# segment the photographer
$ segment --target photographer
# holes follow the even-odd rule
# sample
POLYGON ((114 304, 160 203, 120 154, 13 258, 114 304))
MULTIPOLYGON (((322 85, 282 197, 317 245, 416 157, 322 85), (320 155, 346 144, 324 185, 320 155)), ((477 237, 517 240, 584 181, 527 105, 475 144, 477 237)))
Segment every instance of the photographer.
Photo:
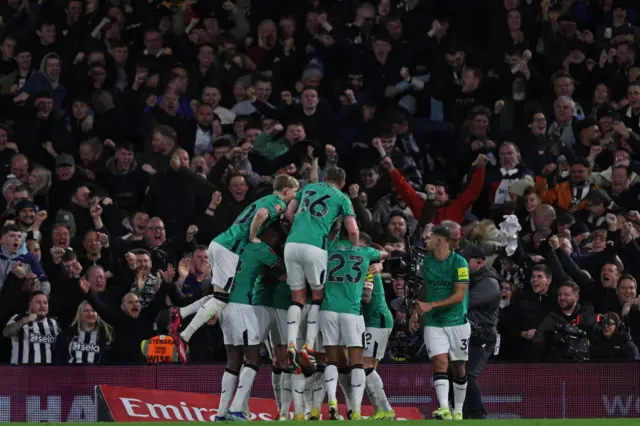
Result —
POLYGON ((591 344, 589 350, 591 360, 640 360, 640 354, 638 348, 633 342, 630 335, 626 329, 625 325, 618 314, 614 312, 610 312, 604 315, 601 315, 598 324, 594 329, 590 341, 591 344))
POLYGON ((570 341, 572 337, 586 338, 586 334, 576 327, 571 326, 579 325, 581 316, 588 317, 593 315, 592 309, 583 308, 578 302, 579 300, 580 290, 577 284, 571 281, 568 281, 560 285, 558 291, 557 304, 544 319, 535 332, 533 340, 533 345, 536 352, 537 358, 550 361, 559 361, 569 359, 567 351, 570 341))
POLYGON ((483 405, 481 392, 477 380, 485 365, 493 354, 496 345, 500 303, 501 299, 499 277, 485 265, 485 254, 479 246, 469 245, 464 250, 464 257, 468 261, 470 272, 470 283, 468 305, 468 319, 472 327, 469 354, 469 359, 467 369, 468 387, 462 416, 466 419, 477 419, 486 418, 486 412, 483 405))

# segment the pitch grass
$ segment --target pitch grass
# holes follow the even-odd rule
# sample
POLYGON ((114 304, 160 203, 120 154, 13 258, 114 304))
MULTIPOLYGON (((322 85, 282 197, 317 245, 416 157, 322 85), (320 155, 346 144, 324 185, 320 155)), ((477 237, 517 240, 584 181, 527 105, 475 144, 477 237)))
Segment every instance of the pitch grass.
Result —
MULTIPOLYGON (((636 418, 624 419, 531 419, 497 420, 492 419, 484 420, 465 420, 460 426, 478 426, 482 425, 489 426, 636 426, 640 425, 640 419, 636 418)), ((406 421, 369 421, 364 418, 365 425, 376 426, 399 426, 398 423, 409 426, 414 426, 423 425, 425 421, 439 422, 431 419, 416 421, 418 420, 406 421)), ((155 426, 202 425, 204 422, 141 422, 135 423, 124 422, 122 423, 114 423, 120 426, 140 426, 146 424, 151 424, 155 426)), ((13 425, 34 426, 41 426, 45 425, 58 426, 69 426, 69 423, 18 423, 14 422, 13 425)), ((94 426, 99 423, 80 423, 74 422, 73 425, 78 426, 89 425, 94 426)), ((298 424, 303 423, 298 421, 281 422, 286 423, 298 424)), ((220 422, 226 424, 235 422, 220 422)))

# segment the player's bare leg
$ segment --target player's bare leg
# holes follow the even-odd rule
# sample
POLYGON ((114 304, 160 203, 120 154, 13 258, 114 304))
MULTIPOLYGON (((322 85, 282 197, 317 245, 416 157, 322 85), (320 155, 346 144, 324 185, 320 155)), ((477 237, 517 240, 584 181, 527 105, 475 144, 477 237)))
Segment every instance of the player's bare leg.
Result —
POLYGON ((244 404, 248 401, 254 381, 259 369, 260 359, 260 345, 242 346, 242 352, 245 362, 239 376, 237 389, 230 408, 229 409, 229 415, 235 420, 249 421, 244 412, 244 404))
POLYGON ((298 337, 300 325, 300 321, 301 313, 306 301, 307 295, 306 288, 298 290, 291 290, 291 296, 292 302, 287 314, 287 335, 288 341, 287 352, 290 364, 293 369, 299 368, 298 353, 296 344, 298 337))
POLYGON ((375 414, 371 419, 382 420, 395 420, 395 413, 390 405, 383 387, 383 383, 377 371, 378 359, 370 357, 364 357, 364 363, 366 378, 366 389, 369 399, 373 405, 375 414))
POLYGON ((433 384, 439 405, 439 408, 433 412, 433 417, 442 420, 451 420, 452 418, 449 406, 449 379, 447 371, 448 371, 449 361, 448 354, 444 353, 432 356, 431 360, 434 369, 433 384))
POLYGON ((361 407, 366 385, 366 377, 364 369, 364 347, 349 347, 347 349, 349 357, 351 372, 350 376, 351 380, 352 398, 352 420, 357 420, 361 419, 361 407))
POLYGON ((225 345, 227 356, 227 364, 222 379, 220 401, 218 411, 216 417, 216 421, 225 421, 229 410, 229 406, 233 397, 243 360, 242 348, 229 345, 225 345))
POLYGON ((453 372, 453 376, 452 380, 453 384, 454 404, 453 416, 454 420, 461 420, 463 407, 466 395, 467 386, 466 363, 465 361, 451 361, 451 367, 453 372))

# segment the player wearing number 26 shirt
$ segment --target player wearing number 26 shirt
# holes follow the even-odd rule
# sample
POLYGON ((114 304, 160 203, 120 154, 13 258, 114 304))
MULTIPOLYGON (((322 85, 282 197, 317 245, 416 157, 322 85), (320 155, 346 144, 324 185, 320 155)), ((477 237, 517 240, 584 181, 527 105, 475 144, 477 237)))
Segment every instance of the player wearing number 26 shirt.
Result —
MULTIPOLYGON (((259 199, 247 207, 230 227, 211 242, 208 249, 208 255, 212 268, 212 284, 214 288, 214 295, 199 308, 195 316, 186 328, 180 334, 181 339, 188 342, 195 331, 203 325, 217 313, 226 307, 228 302, 228 293, 232 292, 232 287, 241 252, 249 242, 260 242, 259 237, 264 229, 280 218, 295 195, 299 187, 299 182, 294 178, 287 175, 278 175, 275 179, 273 185, 273 193, 259 199)), ((170 322, 173 328, 177 330, 180 321, 177 310, 173 310, 170 322)), ((181 341, 177 345, 182 346, 181 341)))
POLYGON ((347 237, 354 246, 358 241, 358 228, 350 199, 342 191, 346 177, 345 170, 338 168, 330 168, 325 171, 325 182, 308 184, 296 196, 287 209, 285 217, 292 225, 284 250, 284 259, 287 272, 287 280, 292 292, 292 303, 288 311, 287 323, 288 327, 288 351, 290 362, 294 367, 298 367, 298 353, 296 344, 299 328, 300 314, 307 298, 306 283, 310 285, 312 293, 312 304, 308 312, 306 342, 299 354, 310 364, 316 363, 312 353, 318 331, 317 321, 319 306, 322 302, 324 283, 326 278, 328 257, 327 250, 329 233, 343 218, 347 237))
POLYGON ((424 325, 424 340, 428 355, 434 366, 434 385, 440 408, 433 413, 434 418, 446 420, 462 420, 462 409, 466 393, 467 381, 465 364, 468 359, 468 347, 471 331, 467 318, 469 274, 469 268, 466 260, 450 248, 450 232, 446 227, 436 226, 427 234, 427 248, 429 252, 424 258, 423 271, 426 296, 424 301, 416 302, 412 322, 417 321, 417 315, 423 315, 424 325), (450 361, 453 372, 454 404, 453 416, 449 409, 449 388, 448 369, 450 361))

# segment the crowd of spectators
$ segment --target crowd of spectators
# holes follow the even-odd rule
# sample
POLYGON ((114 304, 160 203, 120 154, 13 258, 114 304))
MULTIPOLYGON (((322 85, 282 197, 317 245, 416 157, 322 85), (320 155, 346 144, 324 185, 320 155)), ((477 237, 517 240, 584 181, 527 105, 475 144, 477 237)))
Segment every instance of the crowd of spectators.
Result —
MULTIPOLYGON (((274 175, 286 173, 306 182, 322 180, 324 168, 336 165, 348 171, 348 190, 361 228, 395 255, 421 245, 423 228, 443 223, 452 229, 452 249, 461 250, 471 242, 482 248, 482 265, 472 275, 493 268, 501 281, 500 360, 552 360, 556 326, 579 322, 578 317, 605 313, 608 321, 591 336, 591 359, 637 359, 640 340, 640 307, 636 284, 640 271, 640 66, 634 2, 618 0, 381 0, 368 3, 356 0, 222 0, 218 1, 42 0, 7 0, 0 9, 0 166, 2 246, 0 250, 0 359, 5 363, 133 363, 141 361, 140 342, 166 331, 165 307, 194 300, 211 290, 207 245, 256 198, 270 192, 274 175), (521 228, 517 250, 508 257, 496 227, 509 214, 517 215, 521 228)), ((397 322, 388 359, 420 359, 420 337, 408 331, 404 280, 389 275, 384 287, 397 322)), ((213 319, 190 340, 190 362, 221 362, 225 357, 219 325, 213 319)))

